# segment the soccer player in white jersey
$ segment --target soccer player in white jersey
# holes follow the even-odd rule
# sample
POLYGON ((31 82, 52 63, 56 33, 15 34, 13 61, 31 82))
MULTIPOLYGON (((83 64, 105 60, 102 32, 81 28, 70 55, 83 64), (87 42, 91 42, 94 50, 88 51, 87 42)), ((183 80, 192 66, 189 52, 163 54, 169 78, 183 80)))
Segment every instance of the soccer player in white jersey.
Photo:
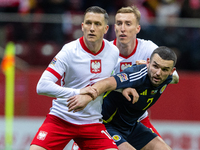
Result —
POLYGON ((117 47, 103 38, 104 34, 106 34, 108 30, 108 15, 104 9, 93 5, 86 10, 82 24, 83 37, 64 45, 60 52, 54 57, 52 61, 42 75, 37 85, 37 93, 45 96, 55 97, 52 104, 50 111, 42 125, 36 134, 30 146, 30 150, 62 150, 69 142, 72 138, 77 143, 82 150, 92 149, 99 150, 114 150, 118 149, 112 138, 111 138, 102 122, 101 107, 102 105, 103 95, 98 96, 95 100, 88 104, 82 111, 75 113, 68 111, 67 102, 68 98, 74 95, 87 93, 87 91, 81 90, 76 90, 92 85, 98 81, 110 76, 117 62, 119 54, 117 47), (61 86, 55 83, 61 78, 61 86))
MULTIPOLYGON (((146 59, 151 57, 150 56, 154 49, 158 47, 156 44, 149 40, 146 40, 140 39, 136 37, 137 35, 140 31, 141 27, 139 24, 141 15, 140 12, 136 6, 131 6, 133 7, 123 7, 117 11, 115 18, 115 28, 116 38, 113 42, 113 44, 117 46, 120 52, 118 62, 115 68, 115 73, 118 73, 122 71, 126 68, 132 65, 139 63, 139 61, 144 60, 148 60, 146 59)), ((147 110, 140 118, 140 121, 146 126, 151 129, 160 136, 158 132, 150 122, 147 110)))

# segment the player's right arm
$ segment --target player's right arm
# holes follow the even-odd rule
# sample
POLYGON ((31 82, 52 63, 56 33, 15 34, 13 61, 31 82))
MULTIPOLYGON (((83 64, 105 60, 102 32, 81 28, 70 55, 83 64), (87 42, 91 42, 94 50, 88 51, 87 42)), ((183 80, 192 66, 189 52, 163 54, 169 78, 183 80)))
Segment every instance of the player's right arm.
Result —
POLYGON ((44 95, 52 97, 61 98, 65 98, 70 97, 77 94, 80 94, 80 90, 78 89, 69 88, 63 87, 57 84, 56 82, 57 82, 59 78, 50 72, 46 70, 45 70, 42 75, 37 85, 36 90, 39 95, 44 95))

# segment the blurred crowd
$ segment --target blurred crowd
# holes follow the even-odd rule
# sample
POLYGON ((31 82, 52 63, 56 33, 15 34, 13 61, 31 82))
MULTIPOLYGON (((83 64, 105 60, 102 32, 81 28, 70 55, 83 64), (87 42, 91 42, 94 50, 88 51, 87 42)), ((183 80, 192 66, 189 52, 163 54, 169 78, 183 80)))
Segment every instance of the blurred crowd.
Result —
MULTIPOLYGON (((80 23, 76 24, 72 24, 74 21, 71 16, 74 15, 83 15, 83 12, 89 7, 95 5, 105 8, 110 16, 114 15, 119 8, 126 6, 136 5, 139 9, 141 13, 141 22, 140 22, 142 29, 137 38, 143 38, 147 40, 151 40, 155 43, 160 46, 164 45, 173 48, 176 52, 178 56, 177 69, 186 70, 200 70, 200 27, 188 26, 181 25, 177 26, 170 25, 178 20, 179 18, 188 20, 192 18, 200 18, 200 0, 0 0, 0 13, 16 13, 23 16, 34 14, 62 14, 60 23, 38 22, 21 22, 20 20, 17 22, 7 21, 9 22, 2 21, 0 15, 0 46, 6 46, 4 44, 8 41, 13 41, 21 45, 28 52, 21 53, 21 58, 28 62, 31 65, 47 65, 50 59, 59 51, 63 44, 82 36, 80 23), (41 50, 43 52, 40 57, 41 50)), ((105 38, 112 41, 115 37, 113 26, 114 22, 110 22, 110 29, 105 38)), ((41 20, 39 16, 34 20, 41 20)), ((20 50, 18 50, 18 54, 20 54, 20 50)), ((77 20, 83 18, 76 18, 77 20)))

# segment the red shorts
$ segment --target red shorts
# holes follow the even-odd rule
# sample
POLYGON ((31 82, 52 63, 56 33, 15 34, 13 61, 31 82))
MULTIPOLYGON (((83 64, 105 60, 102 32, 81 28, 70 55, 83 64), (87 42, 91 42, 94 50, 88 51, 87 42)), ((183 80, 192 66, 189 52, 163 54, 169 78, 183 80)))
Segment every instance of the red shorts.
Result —
POLYGON ((36 134, 31 144, 32 145, 37 145, 42 147, 48 150, 63 150, 64 148, 69 142, 72 138, 78 144, 81 149, 82 150, 90 149, 97 150, 102 150, 111 148, 115 148, 118 149, 115 143, 108 133, 104 125, 100 123, 81 125, 72 124, 61 119, 53 115, 48 114, 44 122, 36 134))

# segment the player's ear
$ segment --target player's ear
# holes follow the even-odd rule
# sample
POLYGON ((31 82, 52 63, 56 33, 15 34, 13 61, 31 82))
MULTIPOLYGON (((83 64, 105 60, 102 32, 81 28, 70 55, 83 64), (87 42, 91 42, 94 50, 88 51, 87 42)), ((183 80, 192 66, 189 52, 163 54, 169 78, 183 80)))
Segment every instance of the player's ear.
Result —
POLYGON ((150 63, 150 58, 147 58, 147 63, 150 63))
POLYGON ((83 23, 82 21, 81 28, 83 32, 83 23))
POLYGON ((109 28, 109 25, 107 25, 105 26, 105 30, 104 34, 106 34, 109 28))
POLYGON ((176 67, 173 67, 172 71, 171 72, 170 74, 171 76, 176 69, 176 67))
POLYGON ((136 32, 137 35, 140 31, 141 29, 141 26, 139 25, 137 25, 136 32))
POLYGON ((149 66, 150 62, 150 58, 147 58, 147 62, 146 65, 149 66))

